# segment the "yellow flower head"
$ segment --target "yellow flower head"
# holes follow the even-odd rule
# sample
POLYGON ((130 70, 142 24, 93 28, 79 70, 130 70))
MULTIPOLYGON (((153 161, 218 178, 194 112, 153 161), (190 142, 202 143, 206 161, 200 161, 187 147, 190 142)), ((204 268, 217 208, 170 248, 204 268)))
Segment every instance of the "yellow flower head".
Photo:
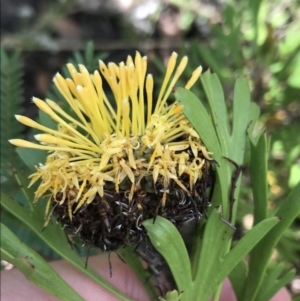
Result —
MULTIPOLYGON (((151 217, 151 214, 145 214, 145 208, 149 205, 149 201, 144 201, 148 192, 155 192, 159 196, 151 206, 156 213, 166 207, 175 194, 190 198, 199 197, 198 184, 209 167, 210 155, 197 134, 181 111, 181 106, 176 106, 176 101, 168 102, 172 90, 187 65, 188 57, 183 57, 177 66, 177 55, 175 51, 170 57, 163 82, 157 98, 154 98, 154 87, 152 74, 147 74, 147 57, 143 57, 137 52, 135 58, 128 56, 127 60, 119 64, 99 62, 99 69, 91 75, 83 65, 78 65, 79 71, 71 64, 66 65, 72 78, 65 79, 58 73, 54 78, 54 83, 73 111, 72 116, 66 113, 58 104, 51 100, 43 101, 33 97, 34 103, 57 123, 57 130, 48 128, 24 116, 16 115, 17 121, 43 132, 35 136, 38 144, 19 139, 9 140, 16 146, 45 150, 49 152, 46 162, 40 164, 31 178, 31 185, 38 180, 42 180, 35 194, 35 202, 41 197, 50 193, 47 211, 52 203, 54 208, 61 206, 70 224, 76 214, 91 204, 101 203, 104 209, 99 215, 109 233, 112 226, 109 215, 112 210, 112 201, 119 205, 119 212, 129 208, 136 208, 136 212, 141 212, 134 220, 138 228, 137 220, 138 216, 151 217), (103 91, 103 81, 107 81, 113 96, 113 100, 103 91)), ((185 86, 189 90, 200 76, 202 70, 200 66, 193 73, 185 86)))

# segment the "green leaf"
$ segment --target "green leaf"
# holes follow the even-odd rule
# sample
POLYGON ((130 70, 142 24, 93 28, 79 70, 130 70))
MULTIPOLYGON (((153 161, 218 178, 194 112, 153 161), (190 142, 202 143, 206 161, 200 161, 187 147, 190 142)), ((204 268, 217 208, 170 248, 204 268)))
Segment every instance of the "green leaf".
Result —
POLYGON ((249 125, 247 131, 250 141, 252 144, 256 145, 258 140, 264 129, 263 127, 260 132, 256 133, 255 137, 254 134, 254 129, 255 127, 260 114, 260 110, 257 104, 251 102, 249 110, 249 125))
POLYGON ((268 201, 268 192, 267 173, 268 151, 267 140, 266 135, 261 135, 256 144, 251 143, 251 162, 250 166, 251 184, 253 194, 254 204, 254 225, 258 223, 267 217, 268 201))
POLYGON ((178 288, 179 291, 183 291, 185 292, 184 296, 187 297, 189 291, 192 284, 192 277, 191 266, 188 254, 182 238, 180 234, 174 225, 169 221, 159 216, 158 216, 153 224, 153 219, 147 220, 142 224, 146 229, 151 242, 155 248, 164 258, 168 264, 178 288))
POLYGON ((244 148, 246 141, 246 130, 248 126, 249 122, 250 97, 250 93, 248 81, 244 78, 237 78, 234 89, 233 114, 233 125, 231 139, 232 142, 239 141, 239 143, 232 143, 231 153, 235 159, 235 161, 239 163, 243 160, 244 148), (235 157, 239 154, 239 158, 235 157))
POLYGON ((277 217, 272 217, 262 221, 251 229, 233 248, 230 252, 226 255, 222 264, 222 274, 227 274, 226 269, 230 269, 230 272, 234 266, 247 254, 272 228, 280 222, 280 219, 277 217))
POLYGON ((12 167, 14 177, 20 188, 22 192, 24 197, 22 200, 22 201, 18 199, 18 201, 22 203, 22 205, 28 205, 32 211, 33 208, 33 204, 34 196, 35 191, 33 187, 27 188, 28 184, 28 178, 27 178, 25 173, 16 169, 12 167), (27 201, 27 203, 24 202, 27 201))
POLYGON ((278 264, 277 266, 273 268, 268 271, 263 279, 262 283, 255 299, 257 301, 262 301, 269 300, 283 287, 289 283, 294 278, 295 274, 295 270, 291 270, 284 274, 283 276, 279 277, 283 269, 283 265, 282 264, 278 264))
POLYGON ((1 210, 1 214, 0 218, 2 223, 10 229, 16 236, 20 238, 23 243, 30 247, 39 254, 48 260, 56 260, 62 258, 57 254, 43 241, 32 231, 28 227, 22 223, 14 216, 8 212, 2 207, 1 210))
POLYGON ((176 88, 175 96, 179 104, 183 105, 182 111, 196 131, 207 148, 210 152, 211 150, 214 154, 214 159, 222 166, 217 171, 218 179, 216 184, 215 189, 213 200, 215 206, 219 205, 221 201, 222 205, 223 214, 225 217, 229 216, 229 207, 228 200, 230 181, 231 180, 230 167, 223 167, 221 163, 224 159, 221 157, 225 155, 222 151, 216 133, 215 129, 211 121, 211 119, 206 109, 200 100, 196 97, 194 93, 183 88, 176 88))
POLYGON ((93 41, 89 41, 86 46, 85 52, 84 55, 85 61, 89 67, 90 65, 91 67, 94 57, 94 45, 93 41))
MULTIPOLYGON (((239 164, 242 164, 244 157, 244 153, 246 141, 246 136, 249 119, 250 93, 247 83, 244 79, 237 80, 235 87, 234 99, 233 104, 234 108, 232 137, 229 136, 227 114, 225 102, 221 85, 216 75, 206 72, 202 77, 202 82, 206 92, 209 103, 214 124, 212 123, 211 118, 201 101, 190 91, 180 88, 176 88, 175 96, 179 104, 183 105, 182 111, 199 135, 208 150, 214 152, 214 159, 218 161, 221 167, 216 170, 218 177, 213 198, 213 204, 216 205, 222 204, 222 211, 225 218, 229 218, 229 191, 232 179, 231 176, 232 164, 228 162, 225 163, 223 157, 228 157, 239 164)), ((236 184, 235 198, 237 199, 239 194, 240 178, 236 184)), ((234 204, 233 219, 234 222, 237 204, 238 203, 234 204)))
MULTIPOLYGON (((17 218, 9 212, 2 207, 1 214, 1 221, 15 234, 22 239, 23 242, 32 247, 36 251, 42 254, 48 258, 54 259, 58 259, 60 256, 54 252, 51 248, 34 233, 27 227, 17 218)), ((12 175, 10 183, 2 183, 1 187, 1 191, 8 194, 12 198, 25 208, 32 210, 34 210, 33 202, 36 185, 31 186, 30 188, 26 188, 29 182, 28 177, 29 172, 26 170, 15 169, 12 165, 11 168, 12 175)), ((44 212, 45 207, 43 202, 39 202, 36 206, 44 212)))
POLYGON ((26 278, 51 294, 63 300, 84 300, 78 293, 74 291, 48 263, 38 254, 30 248, 20 241, 20 239, 9 230, 5 225, 1 224, 1 258, 11 263, 23 273, 26 278))
MULTIPOLYGON (((228 145, 227 148, 228 149, 230 158, 234 160, 238 165, 242 165, 244 160, 245 152, 245 147, 247 139, 247 130, 249 123, 249 109, 251 104, 250 99, 250 93, 248 83, 245 78, 238 78, 235 83, 233 103, 233 118, 232 133, 230 138, 227 142, 228 145)), ((236 187, 234 195, 234 199, 238 199, 240 189, 241 179, 241 175, 237 181, 235 185, 236 187)), ((238 202, 236 201, 233 206, 233 210, 231 222, 234 223, 235 221, 236 211, 238 206, 238 202)))
MULTIPOLYGON (((213 210, 209 217, 205 227, 203 238, 201 242, 201 247, 200 254, 194 254, 192 264, 193 272, 193 276, 195 283, 199 283, 198 289, 202 292, 206 286, 211 286, 210 281, 214 278, 215 272, 219 267, 221 258, 224 256, 235 229, 222 219, 220 214, 217 210, 213 210)), ((199 239, 195 244, 200 243, 199 239)), ((195 245, 196 249, 198 247, 195 245)))
POLYGON ((233 289, 237 298, 237 300, 243 300, 241 299, 242 295, 242 291, 246 280, 247 272, 247 268, 246 264, 244 260, 242 260, 236 265, 229 275, 229 278, 233 289))
MULTIPOLYGON (((208 271, 206 270, 207 266, 205 267, 200 265, 200 268, 197 275, 201 279, 195 279, 195 283, 198 283, 195 287, 196 292, 193 293, 193 296, 201 296, 201 300, 205 301, 209 299, 216 289, 222 282, 230 273, 233 269, 252 249, 279 221, 278 217, 272 217, 261 222, 249 231, 233 248, 230 252, 223 257, 223 260, 219 259, 219 263, 216 269, 214 266, 214 270, 208 271)), ((208 252, 207 252, 206 258, 211 260, 213 258, 209 258, 208 252)), ((217 242, 217 246, 219 246, 221 242, 217 242)), ((217 259, 215 256, 214 258, 215 262, 217 259)), ((210 249, 211 253, 214 249, 210 249)), ((214 265, 212 264, 206 264, 207 265, 214 265)), ((204 265, 204 259, 202 260, 204 265)))
POLYGON ((176 89, 174 93, 178 103, 183 105, 182 111, 188 119, 194 128, 209 151, 211 151, 214 153, 214 157, 217 161, 221 161, 222 154, 219 142, 213 125, 210 117, 206 109, 202 103, 193 92, 190 91, 180 87, 176 89))
POLYGON ((55 130, 57 130, 57 124, 49 115, 44 112, 40 110, 39 111, 39 123, 47 127, 48 128, 55 130))
POLYGON ((219 284, 212 281, 215 277, 216 272, 219 268, 220 263, 222 258, 226 253, 235 229, 223 219, 216 209, 211 212, 211 213, 205 226, 204 234, 202 240, 198 239, 195 243, 193 252, 192 261, 194 283, 192 295, 194 300, 197 296, 201 296, 201 299, 206 300, 206 295, 206 290, 209 289, 211 294, 217 290, 219 284))
POLYGON ((97 273, 89 267, 85 268, 84 260, 79 256, 76 252, 72 250, 67 240, 64 232, 58 224, 56 224, 52 219, 43 233, 41 230, 44 223, 44 213, 39 211, 37 207, 32 211, 22 206, 12 199, 5 194, 1 193, 1 205, 8 211, 29 227, 33 231, 44 241, 58 254, 63 258, 76 267, 86 275, 95 281, 103 287, 121 300, 129 301, 130 299, 97 273))
MULTIPOLYGON (((179 104, 183 105, 182 111, 198 134, 208 150, 214 153, 213 157, 220 164, 223 155, 216 133, 215 129, 211 121, 211 118, 208 113, 201 101, 197 98, 195 94, 188 90, 178 87, 175 91, 175 96, 179 104)), ((216 184, 215 189, 213 201, 215 206, 219 205, 222 201, 222 208, 225 216, 227 216, 227 212, 229 212, 228 199, 226 198, 229 194, 229 183, 230 175, 226 173, 230 170, 222 167, 217 169, 218 180, 216 184)))
POLYGON ((222 87, 220 82, 216 74, 211 74, 209 70, 201 76, 201 80, 208 99, 211 112, 212 118, 214 125, 222 151, 223 156, 228 156, 228 151, 227 146, 229 138, 229 131, 228 116, 222 87))
POLYGON ((18 154, 26 166, 32 171, 36 171, 36 170, 35 166, 39 166, 40 163, 44 164, 46 162, 47 152, 46 152, 42 150, 25 148, 18 147, 16 150, 18 154))
POLYGON ((260 286, 273 250, 280 238, 286 230, 300 213, 300 182, 290 193, 286 200, 282 204, 279 208, 275 215, 281 218, 281 222, 277 225, 265 236, 264 240, 259 243, 253 250, 250 255, 249 265, 249 269, 247 281, 244 288, 243 295, 243 301, 254 300, 255 296, 258 291, 260 286))

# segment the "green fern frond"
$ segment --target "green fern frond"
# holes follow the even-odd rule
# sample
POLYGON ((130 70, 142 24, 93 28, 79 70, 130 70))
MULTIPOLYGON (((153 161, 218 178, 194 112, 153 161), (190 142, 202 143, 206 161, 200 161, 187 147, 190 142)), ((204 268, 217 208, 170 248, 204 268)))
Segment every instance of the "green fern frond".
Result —
MULTIPOLYGON (((26 179, 28 171, 13 146, 8 141, 9 139, 22 137, 23 126, 16 120, 14 115, 22 113, 23 91, 23 66, 20 52, 16 51, 10 54, 1 49, 1 139, 1 191, 6 193, 15 199, 24 206, 27 202, 22 191, 22 187, 27 187, 17 181, 14 175, 18 171, 22 170, 26 179)), ((18 219, 2 208, 1 213, 1 221, 7 226, 24 242, 31 246, 37 251, 43 254, 49 258, 58 258, 45 243, 44 243, 30 230, 21 223, 18 219)))
MULTIPOLYGON (((22 109, 21 105, 23 100, 23 65, 20 56, 20 52, 16 51, 10 55, 2 49, 1 52, 1 161, 6 167, 8 162, 9 163, 16 167, 21 164, 17 157, 18 157, 13 146, 7 140, 17 137, 21 137, 22 133, 22 125, 16 122, 14 115, 21 113, 22 109)), ((0 167, 3 171, 3 166, 0 167)))

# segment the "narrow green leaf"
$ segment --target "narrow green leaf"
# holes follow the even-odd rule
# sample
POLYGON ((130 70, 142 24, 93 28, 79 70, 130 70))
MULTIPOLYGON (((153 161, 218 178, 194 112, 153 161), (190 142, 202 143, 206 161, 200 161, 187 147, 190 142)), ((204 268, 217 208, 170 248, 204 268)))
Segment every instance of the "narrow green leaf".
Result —
POLYGON ((251 142, 251 162, 250 166, 251 184, 253 194, 254 204, 254 225, 267 218, 268 198, 267 168, 268 157, 268 153, 267 140, 266 135, 261 135, 256 145, 251 142))
POLYGON ((224 167, 222 162, 224 161, 223 157, 225 154, 221 149, 216 133, 215 129, 211 121, 211 118, 208 113, 206 109, 200 100, 196 97, 194 93, 183 88, 176 88, 175 96, 179 104, 183 105, 182 111, 196 131, 207 148, 210 152, 211 150, 214 154, 214 159, 222 166, 219 168, 217 168, 217 173, 218 179, 216 182, 214 195, 213 200, 215 206, 219 205, 221 201, 223 214, 225 218, 229 218, 229 202, 228 204, 229 188, 231 179, 230 168, 228 165, 224 167))
POLYGON ((2 207, 1 208, 1 214, 0 218, 1 222, 9 228, 17 237, 21 238, 22 242, 30 247, 39 254, 42 254, 44 258, 48 258, 52 260, 60 259, 61 257, 57 254, 38 236, 25 225, 22 223, 14 216, 2 207))
POLYGON ((84 64, 84 58, 82 53, 78 51, 75 51, 74 54, 74 65, 83 64, 84 64))
MULTIPOLYGON (((268 269, 266 272, 267 277, 265 277, 264 282, 265 283, 273 283, 278 279, 284 268, 284 265, 281 263, 278 264, 268 269)), ((264 288, 264 289, 268 287, 268 285, 262 287, 264 288)))
POLYGON ((268 272, 265 276, 255 299, 257 301, 262 301, 269 300, 283 287, 289 283, 294 278, 295 274, 295 270, 291 270, 284 274, 283 276, 279 277, 279 276, 284 266, 279 264, 278 266, 269 271, 268 272))
POLYGON ((254 130, 258 119, 260 114, 260 109, 258 105, 252 102, 250 103, 249 114, 249 125, 247 131, 250 141, 252 144, 256 145, 259 138, 262 133, 263 133, 264 129, 263 127, 258 133, 254 133, 254 130))
POLYGON ((209 70, 201 76, 201 80, 208 99, 212 117, 214 125, 218 138, 222 151, 223 155, 228 156, 228 151, 227 146, 229 139, 229 126, 227 117, 228 117, 224 96, 222 87, 220 82, 216 74, 211 74, 209 70))
POLYGON ((89 41, 86 46, 86 48, 84 54, 85 61, 87 64, 87 65, 91 67, 92 65, 93 60, 94 56, 94 45, 93 41, 89 41))
POLYGON ((261 283, 266 269, 272 253, 274 248, 282 235, 300 213, 300 182, 292 190, 287 198, 282 204, 279 208, 275 215, 281 218, 281 222, 277 225, 265 236, 264 240, 260 242, 253 250, 250 255, 249 266, 249 271, 247 281, 244 288, 243 296, 243 300, 246 301, 254 300, 256 294, 259 289, 261 283))
POLYGON ((203 239, 201 245, 201 250, 200 255, 197 262, 193 262, 193 273, 194 279, 196 283, 201 283, 198 287, 204 287, 208 284, 203 282, 210 282, 212 276, 215 272, 220 263, 219 261, 222 258, 235 230, 232 226, 229 225, 226 221, 222 219, 220 214, 217 210, 213 210, 205 226, 204 234, 203 239), (201 277, 202 281, 199 281, 201 277))
POLYGON ((38 211, 37 207, 33 212, 22 206, 12 199, 5 194, 1 193, 1 205, 8 211, 15 216, 26 225, 33 231, 44 241, 58 254, 89 277, 95 281, 114 295, 122 300, 130 301, 130 298, 122 293, 106 280, 93 270, 89 267, 85 268, 85 264, 83 260, 76 252, 72 250, 67 240, 64 232, 59 225, 52 220, 48 225, 44 232, 42 232, 42 228, 44 223, 44 213, 38 211))
POLYGON ((217 161, 221 161, 222 154, 219 142, 213 125, 210 117, 206 109, 202 103, 193 92, 190 91, 180 87, 176 89, 174 93, 178 103, 184 105, 182 110, 184 114, 188 119, 199 135, 201 139, 209 151, 211 151, 214 153, 214 157, 217 161))
POLYGON ((70 301, 74 300, 83 301, 84 299, 68 285, 54 269, 38 254, 26 245, 20 241, 20 239, 8 229, 5 225, 1 224, 1 256, 3 259, 8 261, 18 268, 24 275, 27 279, 34 283, 51 294, 63 300, 70 301))
MULTIPOLYGON (((179 103, 183 105, 183 112, 197 132, 208 149, 214 153, 214 157, 222 167, 217 169, 218 178, 215 189, 214 200, 218 200, 218 203, 213 203, 216 205, 221 203, 224 217, 229 218, 229 201, 228 203, 230 184, 231 184, 232 164, 228 162, 224 162, 223 156, 229 157, 238 164, 242 164, 244 158, 244 154, 246 139, 246 134, 249 121, 250 94, 246 79, 238 79, 236 83, 233 103, 234 109, 232 138, 229 138, 227 114, 222 88, 217 76, 206 72, 202 77, 202 82, 206 92, 208 99, 214 124, 211 121, 210 116, 201 102, 192 92, 179 88, 176 89, 175 96, 179 103)), ((240 179, 239 178, 235 194, 236 199, 238 199, 240 179)))
MULTIPOLYGON (((234 89, 233 106, 233 121, 231 137, 224 143, 227 143, 228 155, 230 159, 231 159, 239 165, 242 165, 244 160, 246 142, 247 138, 247 130, 249 123, 250 94, 248 83, 245 78, 237 78, 234 89)), ((240 176, 237 181, 235 190, 234 195, 234 199, 238 200, 239 196, 241 179, 242 177, 240 176)), ((238 206, 238 202, 236 201, 233 206, 232 219, 232 223, 236 222, 235 221, 236 211, 238 206)))
POLYGON ((155 248, 164 258, 168 264, 177 285, 178 291, 184 291, 186 296, 188 294, 189 288, 192 284, 192 277, 191 266, 188 254, 184 243, 182 238, 180 234, 174 225, 169 221, 159 216, 158 216, 153 224, 153 219, 147 220, 142 224, 146 229, 151 242, 155 248))
POLYGON ((195 288, 194 286, 193 296, 201 296, 201 300, 205 301, 210 297, 217 288, 220 283, 215 282, 216 275, 216 271, 219 271, 219 267, 222 259, 226 252, 235 229, 222 219, 217 210, 213 210, 208 219, 204 232, 203 239, 201 243, 201 248, 200 255, 194 257, 192 263, 195 288))
POLYGON ((250 93, 248 81, 244 78, 237 78, 234 89, 233 112, 233 126, 232 130, 231 141, 237 141, 240 143, 232 143, 231 148, 231 154, 234 155, 235 160, 239 163, 243 160, 244 151, 246 140, 246 132, 249 122, 250 93))
POLYGON ((233 248, 225 257, 222 264, 221 273, 225 275, 224 279, 228 275, 234 266, 247 255, 260 240, 277 224, 281 221, 278 217, 272 217, 262 221, 251 229, 233 248))
MULTIPOLYGON (((196 286, 195 287, 195 292, 193 292, 193 296, 201 296, 201 300, 205 301, 209 299, 216 289, 222 282, 231 272, 234 268, 252 249, 265 235, 270 229, 276 225, 279 221, 278 217, 273 217, 263 221, 250 230, 233 248, 228 254, 223 257, 223 260, 220 258, 218 262, 209 264, 214 268, 208 272, 205 267, 200 265, 199 274, 200 279, 195 279, 196 286)), ((211 243, 212 247, 208 251, 203 247, 206 253, 213 252, 213 249, 220 246, 220 243, 215 246, 214 244, 214 237, 211 237, 211 243)), ((210 254, 206 254, 204 258, 208 258, 210 254)), ((213 257, 216 262, 218 257, 213 257)), ((225 242, 225 248, 227 245, 225 242)), ((217 242, 220 240, 216 240, 217 242)), ((225 251, 223 248, 223 252, 225 251)))
POLYGON ((40 110, 39 111, 39 123, 47 127, 48 128, 55 130, 57 130, 57 124, 49 115, 44 112, 40 110))
POLYGON ((246 264, 244 260, 241 260, 234 268, 229 275, 229 278, 233 289, 237 298, 237 300, 243 300, 241 299, 242 295, 242 291, 246 280, 247 272, 247 268, 246 264))
MULTIPOLYGON (((11 167, 13 172, 14 177, 20 188, 25 198, 26 201, 27 199, 27 204, 30 208, 31 210, 33 209, 34 191, 33 187, 27 188, 28 184, 28 180, 22 171, 20 171, 17 169, 13 167, 11 167)), ((22 204, 25 205, 25 203, 23 200, 22 204)))
POLYGON ((280 237, 290 225, 294 220, 296 218, 300 215, 300 180, 298 183, 292 190, 284 202, 283 202, 274 215, 278 216, 282 218, 282 223, 272 230, 274 236, 272 236, 273 239, 276 244, 280 237))
POLYGON ((34 206, 34 210, 30 210, 29 208, 23 206, 11 198, 1 192, 1 206, 23 223, 36 234, 58 254, 64 257, 68 257, 72 260, 72 256, 77 257, 76 259, 81 261, 82 267, 84 264, 80 258, 76 253, 72 251, 71 247, 68 242, 65 234, 60 225, 57 224, 51 220, 44 232, 42 232, 43 226, 45 221, 44 218, 44 212, 40 212, 38 206, 34 206))
POLYGON ((35 166, 37 166, 40 164, 38 163, 42 163, 46 162, 47 152, 46 152, 42 150, 25 148, 18 147, 16 150, 18 154, 26 166, 32 171, 36 171, 35 166))

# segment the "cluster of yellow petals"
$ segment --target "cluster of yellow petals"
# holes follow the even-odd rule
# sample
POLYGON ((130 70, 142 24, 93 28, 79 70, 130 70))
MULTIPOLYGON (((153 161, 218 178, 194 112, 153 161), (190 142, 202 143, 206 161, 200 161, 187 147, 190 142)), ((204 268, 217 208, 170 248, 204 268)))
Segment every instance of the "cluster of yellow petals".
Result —
MULTIPOLYGON (((65 112, 58 104, 51 100, 43 101, 33 97, 33 102, 59 125, 55 130, 44 126, 24 116, 16 115, 17 120, 27 126, 40 130, 42 133, 35 136, 39 144, 19 139, 11 139, 11 143, 17 146, 45 150, 49 152, 46 162, 41 162, 32 176, 31 185, 41 178, 41 183, 36 192, 36 200, 50 191, 50 199, 58 193, 62 194, 61 202, 67 202, 70 208, 77 202, 76 211, 84 204, 92 202, 96 194, 103 196, 105 184, 112 182, 117 193, 122 182, 127 176, 131 183, 128 195, 130 201, 142 178, 146 176, 152 176, 154 182, 161 181, 167 191, 170 181, 173 180, 188 193, 189 189, 184 186, 177 178, 185 173, 189 175, 191 190, 196 180, 201 178, 204 161, 198 157, 198 152, 202 152, 206 159, 210 159, 209 154, 201 142, 199 137, 174 101, 169 105, 167 101, 173 88, 187 65, 188 57, 183 57, 176 68, 177 55, 174 51, 168 63, 164 80, 157 99, 153 102, 153 78, 151 74, 146 75, 147 57, 142 57, 137 51, 134 61, 129 55, 126 61, 119 64, 99 62, 99 70, 90 75, 84 65, 79 65, 79 71, 71 64, 66 65, 72 78, 65 79, 58 73, 54 78, 54 83, 78 118, 74 118, 65 112), (113 93, 113 101, 105 94, 102 84, 104 78, 113 93), (186 150, 191 149, 193 154, 192 158, 186 150)), ((193 73, 185 87, 189 90, 200 76, 202 70, 200 66, 193 73)))

